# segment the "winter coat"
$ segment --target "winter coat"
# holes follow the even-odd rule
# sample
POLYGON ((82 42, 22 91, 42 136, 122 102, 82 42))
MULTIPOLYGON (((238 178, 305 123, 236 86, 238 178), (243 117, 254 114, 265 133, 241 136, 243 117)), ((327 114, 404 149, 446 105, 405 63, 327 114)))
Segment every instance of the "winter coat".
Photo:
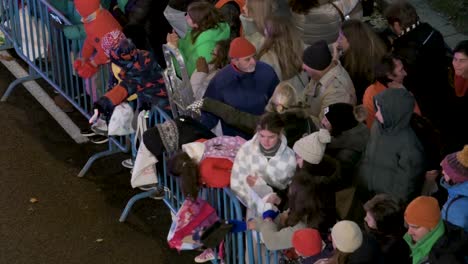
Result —
MULTIPOLYGON (((160 156, 164 152, 168 151, 166 148, 164 143, 162 137, 166 138, 172 136, 177 138, 176 150, 180 148, 183 144, 189 143, 202 138, 206 139, 210 139, 216 137, 211 131, 207 129, 201 124, 197 121, 190 117, 186 116, 180 116, 172 120, 170 120, 163 123, 170 122, 174 122, 176 127, 175 135, 161 135, 161 134, 158 128, 161 124, 159 124, 154 127, 150 128, 144 132, 143 137, 143 141, 148 150, 156 157, 160 156)), ((175 150, 168 150, 173 151, 175 150)))
POLYGON ((389 193, 394 197, 407 203, 420 194, 422 184, 424 179, 425 167, 425 156, 423 147, 410 125, 410 121, 414 106, 414 98, 409 92, 403 89, 388 89, 374 97, 380 107, 384 123, 374 122, 364 156, 358 170, 358 179, 360 187, 360 191, 368 192, 368 196, 363 199, 372 197, 375 193, 389 193))
POLYGON ((462 228, 468 233, 468 181, 459 184, 451 185, 446 182, 442 176, 440 185, 448 190, 448 198, 446 202, 443 206, 441 213, 444 220, 449 222, 454 225, 458 226, 462 228))
POLYGON ((325 153, 338 160, 341 163, 342 187, 347 187, 351 184, 354 171, 364 152, 369 138, 369 131, 363 123, 358 123, 358 125, 353 128, 343 132, 339 135, 333 138, 326 148, 325 153))
POLYGON ((111 79, 115 81, 113 88, 109 91, 95 103, 95 108, 99 109, 99 112, 109 117, 115 106, 121 103, 133 94, 137 94, 140 105, 152 105, 157 106, 161 109, 170 112, 170 107, 167 92, 163 78, 161 69, 151 52, 137 49, 135 55, 129 60, 111 58, 112 63, 116 65, 118 70, 115 78, 111 79))
POLYGON ((306 104, 310 106, 309 114, 316 117, 320 120, 322 120, 324 114, 323 112, 326 107, 332 104, 339 103, 346 103, 354 105, 356 104, 356 96, 352 80, 351 79, 346 71, 341 64, 338 64, 332 68, 318 81, 311 79, 303 94, 303 99, 306 104))
POLYGON ((432 247, 427 259, 419 264, 464 264, 468 263, 468 240, 467 233, 462 229, 447 222, 444 222, 444 233, 436 242, 432 247))
POLYGON ((337 8, 341 10, 344 15, 349 14, 360 2, 356 0, 338 0, 332 2, 337 6, 335 7, 327 0, 319 0, 319 6, 311 8, 306 14, 301 14, 293 12, 293 20, 298 28, 302 32, 305 45, 311 45, 320 40, 324 40, 330 44, 337 40, 342 21, 340 13, 337 8))
POLYGON ((397 56, 401 57, 408 75, 404 81, 405 87, 414 94, 415 98, 419 105, 422 115, 430 119, 436 127, 441 128, 441 123, 446 117, 445 111, 449 109, 448 100, 453 92, 449 87, 448 80, 448 66, 445 43, 442 34, 427 23, 421 23, 413 29, 394 40, 393 45, 394 52, 397 56))
MULTIPOLYGON (((241 111, 256 115, 260 115, 264 113, 265 107, 273 93, 279 81, 272 67, 262 62, 257 62, 254 73, 244 73, 239 71, 231 64, 226 66, 218 72, 209 84, 204 96, 213 99, 220 101, 241 111)), ((201 122, 210 129, 214 127, 220 119, 216 116, 210 113, 202 112, 201 122)), ((222 120, 222 127, 224 135, 234 136, 238 135, 248 139, 250 136, 228 125, 222 120)))
POLYGON ((273 221, 265 221, 260 218, 256 218, 256 230, 261 233, 263 242, 268 250, 279 250, 288 249, 293 247, 292 242, 293 235, 295 231, 306 228, 308 226, 300 220, 296 225, 292 226, 281 227, 278 222, 279 222, 279 216, 273 221))
POLYGON ((323 234, 327 234, 336 222, 337 217, 336 212, 336 205, 335 192, 340 181, 341 176, 340 173, 341 171, 339 162, 335 159, 326 155, 325 154, 322 160, 319 164, 308 164, 301 168, 298 168, 295 177, 301 174, 310 179, 310 184, 314 185, 315 193, 315 199, 321 202, 321 206, 319 209, 320 213, 313 219, 308 219, 308 225, 316 228, 323 234))
POLYGON ((212 53, 218 41, 228 39, 230 36, 230 29, 228 24, 224 22, 220 23, 214 28, 209 29, 199 34, 194 44, 191 35, 191 28, 184 37, 178 41, 178 47, 184 59, 185 64, 187 72, 190 77, 196 68, 196 62, 199 57, 204 57, 208 61, 212 61, 212 53))
POLYGON ((282 190, 286 189, 290 182, 294 173, 296 166, 296 161, 294 151, 288 147, 285 136, 281 135, 281 145, 274 157, 273 157, 268 160, 260 151, 260 143, 257 133, 253 138, 244 144, 239 150, 236 156, 232 170, 230 186, 241 202, 248 208, 256 212, 256 206, 249 194, 249 187, 246 180, 247 176, 254 175, 261 177, 269 186, 282 190))
POLYGON ((410 264, 412 263, 410 255, 411 253, 410 249, 408 245, 402 237, 402 234, 398 236, 388 236, 377 231, 370 230, 370 231, 365 232, 370 236, 374 237, 379 244, 382 257, 383 257, 383 263, 394 264, 394 263, 403 264, 410 264))
MULTIPOLYGON (((355 251, 351 254, 348 260, 348 264, 382 264, 383 262, 382 253, 380 249, 379 245, 376 239, 372 236, 366 233, 363 233, 363 240, 361 246, 355 251)), ((397 263, 400 264, 402 263, 397 263)))

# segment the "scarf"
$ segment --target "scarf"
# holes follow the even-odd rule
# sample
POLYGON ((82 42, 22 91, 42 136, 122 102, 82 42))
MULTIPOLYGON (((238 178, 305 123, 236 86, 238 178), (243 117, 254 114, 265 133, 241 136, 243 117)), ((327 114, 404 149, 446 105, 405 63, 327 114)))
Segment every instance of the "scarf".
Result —
POLYGON ((433 246, 437 241, 445 232, 445 228, 442 219, 441 219, 436 227, 419 241, 415 244, 413 244, 412 240, 409 234, 405 234, 403 238, 406 241, 410 248, 412 253, 411 253, 413 261, 412 264, 418 264, 428 256, 433 246))
POLYGON ((420 25, 420 21, 417 21, 417 22, 411 25, 403 30, 402 31, 398 37, 400 37, 408 33, 414 29, 418 26, 420 25))
POLYGON ((281 145, 281 139, 279 139, 276 145, 269 149, 268 150, 266 149, 259 143, 259 147, 262 154, 268 159, 269 159, 275 156, 281 145))

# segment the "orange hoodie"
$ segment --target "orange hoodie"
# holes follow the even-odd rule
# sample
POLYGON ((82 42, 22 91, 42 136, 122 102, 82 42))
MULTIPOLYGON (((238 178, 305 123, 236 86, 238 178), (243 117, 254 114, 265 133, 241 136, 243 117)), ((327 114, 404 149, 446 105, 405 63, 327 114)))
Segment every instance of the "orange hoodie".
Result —
MULTIPOLYGON (((375 114, 376 112, 374 102, 374 96, 380 93, 386 89, 388 88, 384 86, 384 85, 377 81, 376 82, 368 87, 365 92, 363 98, 363 104, 367 111, 366 125, 367 125, 369 129, 371 128, 373 123, 375 119, 375 114)), ((421 115, 421 112, 417 102, 415 102, 414 111, 416 114, 421 115)))

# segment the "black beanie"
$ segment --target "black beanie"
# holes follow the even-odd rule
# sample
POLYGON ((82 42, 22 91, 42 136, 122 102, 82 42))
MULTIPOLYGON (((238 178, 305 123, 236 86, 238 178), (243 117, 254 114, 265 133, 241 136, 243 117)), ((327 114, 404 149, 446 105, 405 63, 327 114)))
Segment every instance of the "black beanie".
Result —
POLYGON ((358 124, 358 122, 355 117, 354 112, 354 108, 351 104, 343 103, 337 103, 335 104, 329 105, 325 111, 325 115, 332 127, 332 136, 338 136, 343 132, 353 128, 358 124))
POLYGON ((321 40, 314 43, 310 46, 306 48, 303 54, 303 63, 312 69, 321 71, 328 67, 331 63, 332 59, 332 55, 325 40, 321 40))

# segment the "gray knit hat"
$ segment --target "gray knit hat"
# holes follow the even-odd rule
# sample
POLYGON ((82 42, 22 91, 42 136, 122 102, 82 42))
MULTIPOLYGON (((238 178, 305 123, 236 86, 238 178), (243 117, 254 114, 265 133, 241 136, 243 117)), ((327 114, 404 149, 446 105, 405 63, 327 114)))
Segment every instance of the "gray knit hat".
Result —
POLYGON ((300 139, 294 144, 293 149, 295 152, 297 154, 309 163, 314 164, 319 164, 322 160, 327 143, 331 142, 331 137, 329 131, 325 129, 320 129, 320 130, 300 139))

